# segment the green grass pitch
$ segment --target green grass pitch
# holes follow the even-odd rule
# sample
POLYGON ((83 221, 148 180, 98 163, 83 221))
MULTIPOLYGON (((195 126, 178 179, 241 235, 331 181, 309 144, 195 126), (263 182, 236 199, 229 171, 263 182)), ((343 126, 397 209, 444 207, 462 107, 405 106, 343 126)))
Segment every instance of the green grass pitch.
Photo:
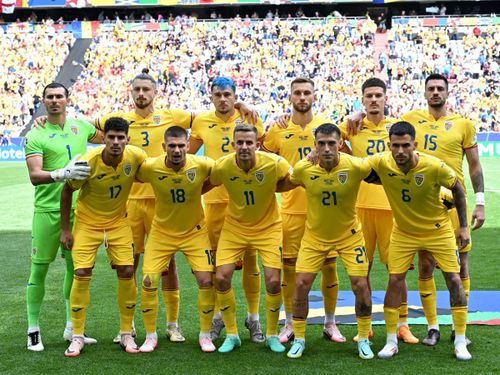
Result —
MULTIPOLYGON (((100 341, 94 346, 87 346, 79 358, 65 358, 63 353, 67 345, 62 338, 65 318, 62 284, 64 269, 63 261, 59 259, 51 265, 46 284, 46 293, 41 318, 42 336, 46 350, 40 354, 26 351, 26 327, 25 286, 29 275, 30 233, 33 193, 24 163, 0 163, 0 195, 2 204, 0 214, 0 251, 3 260, 2 264, 0 296, 0 374, 50 373, 106 374, 129 373, 219 374, 224 373, 257 374, 317 374, 339 372, 359 373, 364 372, 410 374, 466 372, 470 374, 497 374, 499 367, 497 342, 500 335, 500 327, 469 326, 467 334, 474 343, 470 349, 474 359, 469 363, 460 363, 453 358, 453 345, 449 340, 449 327, 442 326, 442 341, 435 349, 424 346, 400 344, 400 354, 388 361, 377 360, 363 361, 357 357, 356 345, 350 341, 344 344, 330 343, 321 338, 322 326, 309 326, 307 332, 307 349, 302 360, 288 360, 285 354, 273 354, 262 345, 252 344, 243 325, 245 307, 240 274, 236 272, 234 283, 238 301, 238 320, 243 346, 231 354, 205 354, 197 347, 198 321, 196 303, 197 290, 194 279, 182 255, 177 255, 181 287, 181 308, 180 323, 188 340, 184 344, 169 343, 164 334, 165 317, 162 309, 159 315, 159 348, 152 354, 129 355, 111 342, 118 329, 118 309, 116 303, 116 276, 109 267, 104 251, 99 252, 91 288, 91 304, 88 312, 86 331, 100 341)), ((473 234, 474 248, 469 261, 473 290, 500 290, 500 280, 497 276, 500 253, 496 244, 500 223, 500 167, 497 159, 483 158, 482 162, 485 174, 487 220, 483 228, 473 234)), ((379 263, 375 263, 372 278, 373 290, 384 290, 388 276, 379 263)), ((375 353, 385 344, 385 326, 375 326, 373 345, 375 353)), ((142 343, 144 332, 141 316, 137 311, 138 344, 142 343)), ((341 288, 348 291, 349 285, 343 267, 339 267, 341 288)), ((410 272, 408 280, 409 289, 417 290, 416 272, 410 272)), ((355 326, 344 326, 340 329, 349 339, 355 335, 355 326)), ((425 326, 413 326, 412 330, 420 338, 425 334, 425 326)), ((438 289, 445 289, 442 277, 436 273, 438 289)), ((313 289, 319 290, 317 283, 313 289)))

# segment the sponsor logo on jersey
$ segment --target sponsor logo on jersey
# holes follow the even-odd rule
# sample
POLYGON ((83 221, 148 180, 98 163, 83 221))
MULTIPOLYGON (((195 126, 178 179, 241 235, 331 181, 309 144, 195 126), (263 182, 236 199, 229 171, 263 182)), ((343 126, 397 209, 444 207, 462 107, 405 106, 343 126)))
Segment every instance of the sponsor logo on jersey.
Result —
POLYGON ((415 174, 414 177, 415 184, 418 186, 422 186, 422 185, 424 181, 424 175, 422 174, 415 174))
POLYGON ((307 141, 309 138, 309 136, 305 135, 307 136, 299 136, 299 139, 302 141, 307 141))
POLYGON ((217 126, 218 125, 214 123, 214 124, 209 125, 208 128, 211 129, 217 126))
POLYGON ((124 165, 123 170, 126 176, 130 176, 132 169, 132 165, 128 163, 124 165))
POLYGON ((285 136, 285 139, 289 139, 295 135, 292 133, 288 134, 285 136))
POLYGON ((231 127, 221 127, 221 130, 224 132, 229 132, 231 129, 231 127))
POLYGON ((54 138, 57 134, 56 133, 52 133, 49 137, 49 139, 50 139, 54 138))
POLYGON ((311 176, 310 179, 311 180, 315 180, 319 178, 319 176, 317 175, 313 175, 315 176, 311 176))
POLYGON ((189 181, 189 182, 193 183, 195 181, 196 177, 196 170, 197 169, 193 168, 186 171, 186 176, 189 181))
POLYGON ((265 180, 264 179, 265 176, 263 171, 258 171, 256 172, 255 173, 255 177, 258 182, 261 183, 265 180))
POLYGON ((234 176, 230 178, 230 181, 234 181, 238 179, 240 177, 236 176, 234 176))
POLYGON ((348 181, 348 172, 340 172, 337 174, 337 178, 339 182, 339 183, 343 185, 344 184, 348 181))

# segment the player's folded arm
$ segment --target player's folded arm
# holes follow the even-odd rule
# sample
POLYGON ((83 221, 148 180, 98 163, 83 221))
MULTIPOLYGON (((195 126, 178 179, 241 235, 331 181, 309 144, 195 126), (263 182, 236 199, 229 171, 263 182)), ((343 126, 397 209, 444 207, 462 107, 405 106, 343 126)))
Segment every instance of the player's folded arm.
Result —
POLYGON ((292 190, 301 185, 295 184, 291 181, 290 175, 289 174, 277 182, 276 191, 280 193, 292 190))

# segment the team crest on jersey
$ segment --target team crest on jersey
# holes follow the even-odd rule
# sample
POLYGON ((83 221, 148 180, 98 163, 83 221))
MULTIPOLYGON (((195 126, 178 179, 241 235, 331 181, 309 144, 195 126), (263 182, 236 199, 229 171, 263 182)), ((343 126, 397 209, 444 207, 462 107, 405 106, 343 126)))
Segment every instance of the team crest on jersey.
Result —
POLYGON ((259 171, 255 172, 255 177, 258 182, 261 183, 264 181, 264 172, 262 171, 259 171))
POLYGON ((446 121, 444 124, 446 132, 447 131, 449 131, 453 126, 453 122, 449 121, 446 121))
POLYGON ((73 134, 77 135, 78 133, 78 127, 76 126, 71 126, 70 129, 73 134))
POLYGON ((186 176, 189 181, 189 182, 193 183, 195 181, 196 177, 196 169, 193 168, 186 171, 186 176))
POLYGON ((422 174, 415 174, 414 177, 415 184, 418 186, 422 186, 422 185, 424 181, 424 175, 422 174))
POLYGON ((344 184, 348 181, 348 172, 340 172, 337 174, 337 178, 339 182, 339 183, 343 185, 344 184))
POLYGON ((161 122, 161 117, 160 115, 156 115, 152 117, 152 120, 155 125, 159 125, 161 122))
POLYGON ((124 173, 126 176, 130 176, 132 169, 132 165, 128 163, 124 165, 123 169, 124 173))

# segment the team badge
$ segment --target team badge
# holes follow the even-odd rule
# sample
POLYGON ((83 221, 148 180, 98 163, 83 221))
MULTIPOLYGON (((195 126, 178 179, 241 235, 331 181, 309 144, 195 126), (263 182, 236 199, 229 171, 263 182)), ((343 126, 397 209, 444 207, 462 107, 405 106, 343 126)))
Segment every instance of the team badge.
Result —
POLYGON ((337 178, 339 182, 339 183, 343 185, 344 184, 348 181, 348 172, 340 172, 337 174, 337 178))
POLYGON ((126 176, 130 176, 132 169, 132 165, 128 163, 124 165, 123 169, 124 173, 126 176))
POLYGON ((424 175, 422 174, 415 174, 414 177, 415 184, 418 186, 422 186, 422 185, 424 181, 424 175))
POLYGON ((444 124, 446 132, 447 131, 449 131, 453 126, 453 122, 449 121, 446 121, 444 124))
POLYGON ((189 182, 193 183, 195 181, 196 177, 196 169, 193 168, 186 171, 186 176, 189 181, 189 182))
POLYGON ((71 126, 70 129, 73 134, 77 135, 78 133, 78 127, 76 126, 71 126))
POLYGON ((152 117, 152 120, 155 125, 160 125, 161 121, 161 117, 160 115, 156 115, 152 117))
POLYGON ((264 181, 264 172, 262 171, 258 171, 255 173, 255 177, 258 182, 261 183, 264 181))

